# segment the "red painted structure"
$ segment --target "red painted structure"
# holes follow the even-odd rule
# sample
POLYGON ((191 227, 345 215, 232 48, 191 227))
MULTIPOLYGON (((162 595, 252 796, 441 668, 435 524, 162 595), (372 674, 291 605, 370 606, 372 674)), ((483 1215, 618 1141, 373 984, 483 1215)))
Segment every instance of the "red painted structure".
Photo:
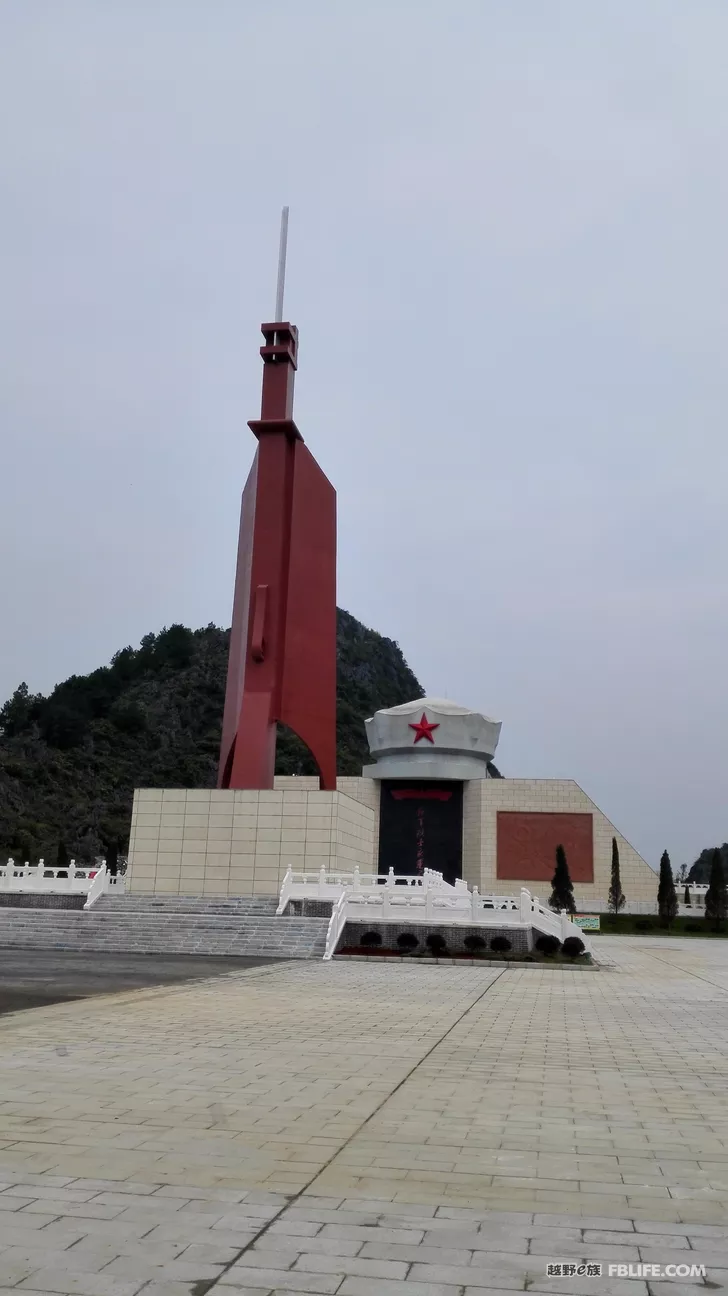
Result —
POLYGON ((496 875, 498 879, 551 882, 555 867, 556 845, 563 844, 572 882, 592 883, 594 878, 593 833, 593 815, 589 813, 497 811, 497 842, 496 875))
POLYGON ((318 766, 322 790, 336 789, 336 495, 332 486, 305 445, 293 420, 293 400, 298 341, 297 329, 288 322, 261 325, 264 338, 261 418, 248 423, 259 443, 242 498, 237 567, 218 782, 220 788, 269 789, 273 787, 277 722, 289 726, 307 745, 318 766))

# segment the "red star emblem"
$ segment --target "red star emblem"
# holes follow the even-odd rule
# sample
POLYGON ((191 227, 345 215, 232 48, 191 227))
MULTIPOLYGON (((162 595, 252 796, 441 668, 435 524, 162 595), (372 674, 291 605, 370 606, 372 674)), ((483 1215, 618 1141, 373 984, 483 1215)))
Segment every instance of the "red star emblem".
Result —
POLYGON ((434 744, 434 740, 432 736, 432 732, 439 727, 439 724, 433 724, 428 721, 425 713, 423 712, 421 719, 418 723, 414 724, 410 723, 408 727, 414 730, 416 735, 414 739, 414 745, 423 739, 427 739, 430 743, 434 744))

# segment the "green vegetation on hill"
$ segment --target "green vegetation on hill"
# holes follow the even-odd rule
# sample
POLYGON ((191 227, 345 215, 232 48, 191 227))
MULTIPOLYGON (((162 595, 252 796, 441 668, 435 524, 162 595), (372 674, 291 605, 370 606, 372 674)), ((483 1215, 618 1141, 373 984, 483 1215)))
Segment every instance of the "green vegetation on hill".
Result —
MULTIPOLYGON (((143 637, 139 649, 128 647, 115 654, 110 665, 60 683, 49 696, 31 695, 23 683, 0 711, 0 861, 10 855, 22 860, 54 859, 61 839, 78 859, 91 859, 117 841, 126 848, 134 786, 205 787, 215 786, 230 633, 212 625, 193 631, 179 624, 143 637)), ((337 610, 337 742, 339 774, 357 774, 369 758, 363 721, 375 711, 423 696, 423 690, 396 643, 367 628, 344 610, 337 610)), ((291 732, 279 731, 276 767, 281 774, 312 774, 317 771, 307 750, 291 732)))
POLYGON ((724 842, 720 847, 711 847, 704 849, 690 869, 686 879, 690 883, 703 884, 707 885, 709 882, 714 850, 719 848, 723 864, 724 874, 728 877, 728 842, 724 842))

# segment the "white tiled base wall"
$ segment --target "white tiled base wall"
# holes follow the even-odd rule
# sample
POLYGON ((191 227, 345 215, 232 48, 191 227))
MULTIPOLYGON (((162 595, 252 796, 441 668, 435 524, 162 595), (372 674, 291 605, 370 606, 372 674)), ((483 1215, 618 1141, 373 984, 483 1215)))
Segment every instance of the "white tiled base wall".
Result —
MULTIPOLYGON (((132 891, 170 894, 224 896, 277 895, 286 869, 353 868, 356 863, 364 873, 377 870, 380 782, 369 778, 342 776, 337 781, 337 792, 320 792, 316 777, 276 776, 274 791, 139 789, 134 794, 127 883, 132 891)), ((522 885, 547 901, 550 883, 496 878, 496 827, 498 810, 592 813, 594 829, 594 884, 575 883, 575 895, 579 908, 606 909, 610 881, 612 836, 619 844, 622 886, 627 898, 626 912, 652 912, 656 901, 657 875, 573 780, 488 779, 465 782, 463 825, 463 875, 470 886, 477 885, 482 893, 517 893, 522 885)))
POLYGON ((310 869, 329 868, 374 870, 375 814, 366 803, 340 792, 324 792, 304 786, 308 779, 286 779, 283 786, 270 791, 190 789, 137 789, 134 794, 127 880, 130 891, 188 895, 224 896, 277 895, 287 868, 310 869))

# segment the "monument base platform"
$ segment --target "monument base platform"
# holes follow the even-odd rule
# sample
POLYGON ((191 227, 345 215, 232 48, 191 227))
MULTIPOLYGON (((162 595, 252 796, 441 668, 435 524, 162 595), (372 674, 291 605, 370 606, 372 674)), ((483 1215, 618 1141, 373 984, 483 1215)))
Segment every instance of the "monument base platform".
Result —
MULTIPOLYGON (((375 808, 342 792, 317 791, 315 779, 285 778, 283 786, 270 791, 193 789, 140 789, 135 791, 126 882, 130 893, 146 892, 188 896, 277 896, 288 869, 351 871, 357 865, 362 873, 375 870, 375 808)), ((367 781, 373 798, 376 785, 367 781)), ((360 784, 365 780, 341 780, 360 784)))

